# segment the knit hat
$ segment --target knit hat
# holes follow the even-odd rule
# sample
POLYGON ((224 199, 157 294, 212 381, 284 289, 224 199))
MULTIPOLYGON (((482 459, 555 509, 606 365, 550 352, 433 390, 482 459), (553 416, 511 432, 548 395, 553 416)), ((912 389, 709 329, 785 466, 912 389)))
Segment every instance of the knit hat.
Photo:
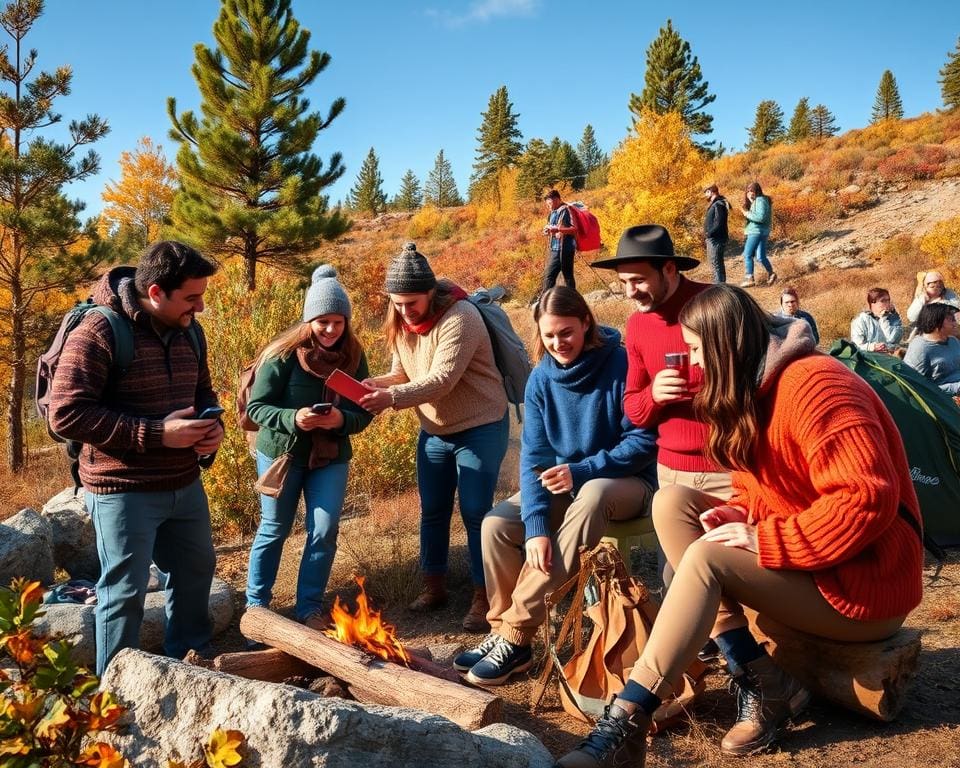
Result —
POLYGON ((436 286, 437 280, 426 258, 416 250, 415 242, 409 242, 404 245, 400 254, 393 259, 387 269, 385 287, 387 293, 406 294, 427 292, 436 286))
POLYGON ((351 305, 348 295, 336 278, 336 269, 330 265, 322 264, 315 269, 312 275, 311 282, 306 294, 303 313, 303 321, 307 322, 319 316, 327 314, 340 314, 349 320, 351 316, 351 305))

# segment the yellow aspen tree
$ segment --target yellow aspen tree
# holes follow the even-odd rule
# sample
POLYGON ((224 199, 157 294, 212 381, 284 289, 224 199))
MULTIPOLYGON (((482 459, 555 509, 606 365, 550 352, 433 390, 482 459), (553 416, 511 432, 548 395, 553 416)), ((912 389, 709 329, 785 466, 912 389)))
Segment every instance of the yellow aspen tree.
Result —
POLYGON ((161 229, 171 209, 177 177, 174 167, 167 161, 161 145, 154 145, 150 137, 143 137, 138 142, 135 150, 123 152, 119 160, 121 172, 119 181, 107 183, 101 199, 107 204, 102 213, 102 221, 108 232, 114 233, 124 228, 134 233, 141 246, 145 246, 158 238, 161 229))

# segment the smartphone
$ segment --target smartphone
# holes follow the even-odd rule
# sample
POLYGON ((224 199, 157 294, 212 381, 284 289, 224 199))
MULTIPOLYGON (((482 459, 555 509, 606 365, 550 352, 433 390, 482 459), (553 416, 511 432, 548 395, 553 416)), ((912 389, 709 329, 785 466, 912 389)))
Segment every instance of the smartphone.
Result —
POLYGON ((198 419, 215 419, 220 417, 224 413, 225 409, 219 406, 208 406, 201 411, 195 418, 198 419))
POLYGON ((328 415, 331 411, 333 406, 332 403, 326 402, 322 403, 317 403, 311 406, 311 410, 313 414, 320 415, 328 415))

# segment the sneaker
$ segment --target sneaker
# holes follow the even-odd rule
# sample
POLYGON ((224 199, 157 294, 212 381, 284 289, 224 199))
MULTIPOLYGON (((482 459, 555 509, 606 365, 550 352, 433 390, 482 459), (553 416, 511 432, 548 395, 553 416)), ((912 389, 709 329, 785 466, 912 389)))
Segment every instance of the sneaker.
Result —
POLYGON ((306 617, 302 622, 303 625, 311 629, 322 632, 334 626, 331 616, 328 612, 317 611, 306 617))
POLYGON ((775 272, 771 272, 768 276, 767 281, 767 285, 772 285, 778 280, 778 276, 775 272))
POLYGON ((755 283, 754 279, 752 276, 745 278, 739 283, 739 287, 743 288, 754 287, 755 283))
POLYGON ((494 646, 484 658, 472 667, 466 676, 467 681, 480 685, 500 685, 506 682, 511 676, 528 670, 532 665, 532 650, 529 645, 525 646, 515 645, 497 635, 494 646))
POLYGON ((494 633, 489 633, 475 648, 461 652, 455 657, 452 663, 454 669, 461 672, 467 672, 475 665, 479 662, 492 650, 496 643, 499 636, 494 633))

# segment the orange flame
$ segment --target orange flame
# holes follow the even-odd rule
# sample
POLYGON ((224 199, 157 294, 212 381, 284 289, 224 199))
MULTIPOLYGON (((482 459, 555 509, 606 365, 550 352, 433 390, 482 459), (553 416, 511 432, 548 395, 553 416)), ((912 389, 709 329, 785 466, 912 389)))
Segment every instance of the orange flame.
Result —
POLYGON ((381 619, 381 613, 370 608, 364 585, 365 578, 357 575, 354 579, 361 589, 357 597, 357 610, 352 615, 346 606, 341 603, 338 595, 331 611, 331 618, 335 626, 334 629, 325 630, 325 634, 345 644, 357 646, 385 660, 408 663, 412 660, 397 638, 395 628, 381 619))

